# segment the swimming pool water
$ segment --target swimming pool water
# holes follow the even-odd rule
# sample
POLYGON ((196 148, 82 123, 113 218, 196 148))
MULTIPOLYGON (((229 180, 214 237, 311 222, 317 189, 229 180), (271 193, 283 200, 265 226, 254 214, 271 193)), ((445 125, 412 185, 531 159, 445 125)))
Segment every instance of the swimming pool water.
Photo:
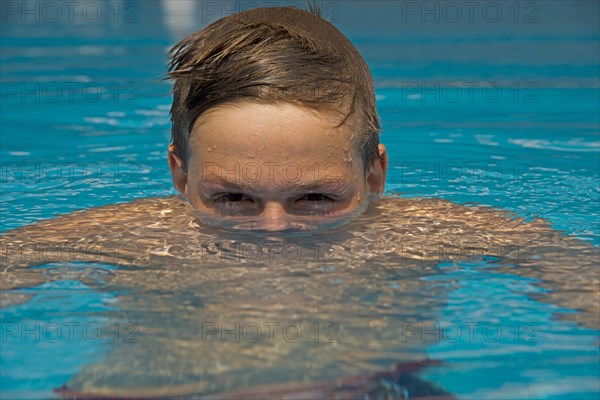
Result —
MULTIPOLYGON (((600 136, 599 29, 597 1, 520 2, 518 23, 508 5, 497 2, 507 17, 494 24, 482 17, 454 22, 411 14, 398 2, 324 2, 328 15, 357 45, 373 71, 384 142, 391 158, 386 191, 404 196, 439 197, 463 204, 474 203, 510 210, 526 218, 545 217, 556 230, 600 246, 600 136), (534 10, 537 23, 524 23, 523 15, 534 10)), ((75 210, 145 197, 174 195, 166 158, 169 135, 170 84, 160 81, 165 71, 165 51, 179 39, 224 13, 184 0, 176 7, 158 2, 91 2, 105 11, 105 17, 93 23, 81 17, 54 22, 4 13, 2 27, 0 154, 2 166, 0 230, 4 231, 75 210), (112 14, 115 4, 122 14, 112 14)), ((289 297, 281 302, 305 321, 325 321, 333 315, 346 323, 346 343, 324 349, 308 343, 283 348, 291 362, 272 361, 280 370, 271 371, 249 347, 217 347, 227 358, 240 352, 239 365, 257 372, 230 371, 233 386, 248 386, 267 380, 306 379, 293 362, 307 361, 302 356, 323 352, 316 375, 354 374, 387 369, 392 362, 424 355, 447 362, 420 375, 462 398, 595 398, 599 392, 598 327, 586 326, 560 316, 579 312, 535 299, 544 290, 536 279, 494 271, 495 262, 437 263, 420 272, 391 272, 392 261, 388 265, 371 265, 371 273, 360 276, 338 264, 319 272, 308 271, 304 279, 275 274, 289 297), (329 308, 297 308, 292 300, 296 289, 317 295, 328 289, 336 293, 329 308), (416 321, 430 321, 434 329, 413 347, 403 347, 402 332, 415 328, 416 321), (468 336, 470 322, 489 330, 468 336), (328 278, 318 285, 305 280, 328 278), (372 312, 371 320, 358 318, 372 312)), ((143 367, 158 386, 163 378, 160 368, 171 368, 182 382, 199 379, 192 361, 178 363, 175 358, 204 351, 189 329, 201 329, 190 314, 221 310, 216 305, 235 292, 199 278, 198 285, 185 286, 175 270, 169 286, 155 292, 105 284, 118 268, 110 265, 75 264, 38 266, 44 274, 63 277, 35 287, 18 289, 12 292, 32 296, 24 303, 2 307, 1 386, 2 398, 44 397, 81 371, 96 374, 117 387, 120 379, 145 385, 143 367), (13 335, 12 328, 60 325, 70 322, 79 323, 72 339, 13 335), (138 344, 123 342, 124 327, 131 319, 139 322, 138 344), (96 341, 89 338, 98 326, 105 335, 96 341), (87 325, 92 330, 86 337, 78 329, 87 325), (112 376, 100 367, 114 365, 112 376), (113 340, 117 321, 119 340, 113 340), (153 346, 164 352, 152 355, 153 346)), ((256 278, 244 281, 233 271, 214 272, 215 277, 240 286, 240 302, 256 306, 238 318, 284 318, 287 309, 271 312, 259 299, 278 291, 261 282, 263 265, 258 265, 256 278)), ((211 2, 218 7, 246 7, 242 2, 211 2)))

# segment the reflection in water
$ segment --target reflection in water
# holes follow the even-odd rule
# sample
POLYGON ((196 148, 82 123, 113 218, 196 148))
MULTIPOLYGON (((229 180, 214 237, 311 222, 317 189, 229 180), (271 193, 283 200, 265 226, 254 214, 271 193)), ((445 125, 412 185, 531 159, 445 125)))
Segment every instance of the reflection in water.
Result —
POLYGON ((265 221, 261 218, 242 216, 215 215, 209 214, 196 210, 196 214, 199 221, 204 225, 221 228, 226 231, 221 231, 221 235, 228 233, 236 235, 242 232, 249 232, 254 236, 270 233, 278 236, 282 238, 293 238, 295 233, 311 231, 326 231, 346 225, 355 218, 363 213, 369 204, 369 200, 374 200, 376 196, 372 196, 372 198, 364 201, 353 211, 334 216, 308 215, 295 216, 289 219, 276 229, 272 229, 265 226, 265 221))
POLYGON ((423 322, 435 318, 437 305, 443 304, 444 290, 418 278, 432 272, 409 269, 399 271, 374 263, 368 268, 333 261, 321 266, 284 265, 280 262, 258 264, 250 263, 211 264, 168 271, 128 271, 122 276, 107 280, 106 289, 128 294, 120 296, 118 317, 139 325, 138 343, 118 343, 103 363, 87 367, 68 384, 73 389, 97 393, 105 388, 117 393, 124 389, 166 390, 170 393, 187 392, 208 392, 281 382, 319 382, 391 369, 396 362, 426 358, 424 344, 403 333, 402 324, 413 321, 423 322), (125 286, 122 281, 132 282, 125 286))
MULTIPOLYGON (((590 326, 598 326, 594 266, 597 249, 552 230, 542 221, 528 222, 489 208, 460 206, 446 201, 387 198, 371 204, 362 215, 341 228, 303 232, 234 232, 200 224, 193 210, 183 199, 177 198, 151 199, 87 210, 6 233, 2 238, 3 264, 2 289, 31 286, 49 280, 76 279, 102 291, 118 293, 118 311, 108 311, 108 320, 135 324, 135 341, 116 341, 103 361, 85 367, 68 382, 69 389, 96 394, 146 396, 164 394, 213 393, 278 383, 311 384, 355 376, 369 376, 378 371, 391 371, 396 363, 426 359, 430 337, 415 334, 414 327, 439 321, 447 295, 459 285, 458 281, 439 282, 434 276, 446 273, 453 260, 462 260, 500 272, 537 277, 550 291, 541 298, 581 311, 568 316, 590 326), (77 261, 96 261, 120 265, 120 268, 104 269, 77 261), (31 264, 47 264, 40 268, 24 268, 31 264), (577 284, 577 296, 567 290, 577 284)), ((24 301, 4 290, 3 305, 24 301)))
MULTIPOLYGON (((165 27, 174 41, 177 41, 198 29, 199 22, 195 15, 195 5, 201 5, 204 9, 204 5, 193 0, 179 0, 175 2, 171 1, 163 0, 159 3, 163 12, 163 20, 165 27)), ((206 17, 205 19, 201 22, 206 22, 206 17)))

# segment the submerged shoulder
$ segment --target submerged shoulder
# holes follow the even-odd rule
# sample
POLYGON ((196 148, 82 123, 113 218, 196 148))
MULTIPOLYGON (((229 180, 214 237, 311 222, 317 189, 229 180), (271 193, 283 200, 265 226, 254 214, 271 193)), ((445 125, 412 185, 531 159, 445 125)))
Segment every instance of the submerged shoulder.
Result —
POLYGON ((377 206, 384 218, 393 221, 397 224, 430 224, 434 226, 444 226, 477 231, 483 234, 490 231, 497 232, 504 232, 508 234, 525 231, 553 231, 551 225, 545 220, 541 218, 527 219, 509 210, 500 209, 475 203, 459 204, 445 199, 435 198, 416 198, 384 197, 379 202, 377 206))
POLYGON ((174 231, 178 224, 193 215, 191 208, 185 200, 177 196, 162 198, 150 198, 140 199, 127 203, 119 203, 82 210, 38 222, 5 232, 0 237, 0 266, 24 266, 63 261, 97 261, 124 264, 144 263, 146 255, 146 237, 159 227, 162 233, 174 231))
POLYGON ((176 208, 183 209, 187 208, 188 204, 185 200, 178 196, 171 196, 163 198, 149 198, 137 199, 127 203, 118 203, 90 208, 76 211, 49 219, 42 220, 4 233, 2 236, 6 236, 16 232, 31 231, 36 231, 51 227, 67 229, 76 229, 80 230, 86 227, 96 227, 100 228, 104 226, 155 215, 163 215, 176 208))
POLYGON ((153 224, 160 222, 165 226, 171 226, 177 223, 178 218, 189 217, 191 208, 185 200, 177 196, 162 198, 149 198, 139 199, 126 203, 118 203, 81 210, 44 220, 28 225, 4 232, 0 236, 0 243, 4 249, 27 246, 33 246, 59 244, 67 244, 113 240, 118 241, 120 237, 131 236, 132 231, 142 231, 153 224))

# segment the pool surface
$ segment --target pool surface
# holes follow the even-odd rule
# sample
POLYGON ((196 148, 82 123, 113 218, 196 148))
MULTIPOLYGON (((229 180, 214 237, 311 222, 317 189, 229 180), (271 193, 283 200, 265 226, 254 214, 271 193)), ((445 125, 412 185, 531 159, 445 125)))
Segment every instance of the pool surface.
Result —
MULTIPOLYGON (((411 371, 405 387, 394 386, 393 379, 377 378, 377 385, 388 385, 390 397, 407 395, 406 387, 419 384, 414 394, 450 393, 459 398, 599 398, 600 386, 598 295, 599 270, 583 259, 579 245, 557 249, 554 269, 531 261, 526 265, 480 254, 460 260, 414 260, 394 253, 393 228, 368 213, 352 225, 312 236, 246 238, 211 230, 201 238, 205 251, 195 261, 157 253, 153 267, 122 267, 103 261, 50 263, 22 269, 1 268, 21 280, 2 280, 0 396, 7 399, 59 397, 51 391, 64 385, 82 392, 134 396, 245 394, 262 387, 292 382, 299 387, 392 371, 397 363, 411 371), (234 244, 245 241, 286 247, 280 243, 296 243, 310 259, 239 259, 234 244), (426 359, 441 361, 409 368, 426 359)), ((544 217, 554 229, 584 247, 586 260, 600 262, 600 88, 599 3, 595 1, 553 1, 483 2, 470 13, 463 2, 338 2, 322 2, 324 16, 341 29, 361 51, 374 75, 382 133, 390 158, 386 198, 440 198, 464 205, 480 205, 510 211, 529 221, 544 217)), ((235 10, 255 7, 257 3, 180 1, 80 1, 71 12, 60 2, 2 2, 0 132, 1 232, 77 210, 146 198, 175 195, 166 158, 170 132, 170 83, 163 81, 167 49, 186 35, 235 10)))

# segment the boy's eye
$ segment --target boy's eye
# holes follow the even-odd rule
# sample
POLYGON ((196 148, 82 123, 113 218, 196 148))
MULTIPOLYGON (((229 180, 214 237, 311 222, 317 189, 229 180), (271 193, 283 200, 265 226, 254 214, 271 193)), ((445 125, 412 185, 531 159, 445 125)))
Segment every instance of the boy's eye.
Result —
POLYGON ((298 198, 295 202, 296 207, 298 211, 305 212, 312 214, 316 213, 319 214, 329 213, 335 208, 336 204, 336 200, 330 196, 320 193, 308 193, 298 198))
POLYGON ((299 198, 297 201, 316 202, 328 202, 332 203, 336 201, 335 200, 328 196, 323 194, 317 193, 309 193, 299 198))
POLYGON ((216 207, 223 212, 228 214, 232 213, 236 214, 240 213, 247 212, 255 207, 255 203, 253 199, 247 196, 242 193, 221 193, 212 197, 212 200, 216 207))
POLYGON ((248 201, 252 202, 252 199, 242 193, 224 193, 213 197, 213 201, 218 202, 216 203, 229 202, 237 202, 248 201))

